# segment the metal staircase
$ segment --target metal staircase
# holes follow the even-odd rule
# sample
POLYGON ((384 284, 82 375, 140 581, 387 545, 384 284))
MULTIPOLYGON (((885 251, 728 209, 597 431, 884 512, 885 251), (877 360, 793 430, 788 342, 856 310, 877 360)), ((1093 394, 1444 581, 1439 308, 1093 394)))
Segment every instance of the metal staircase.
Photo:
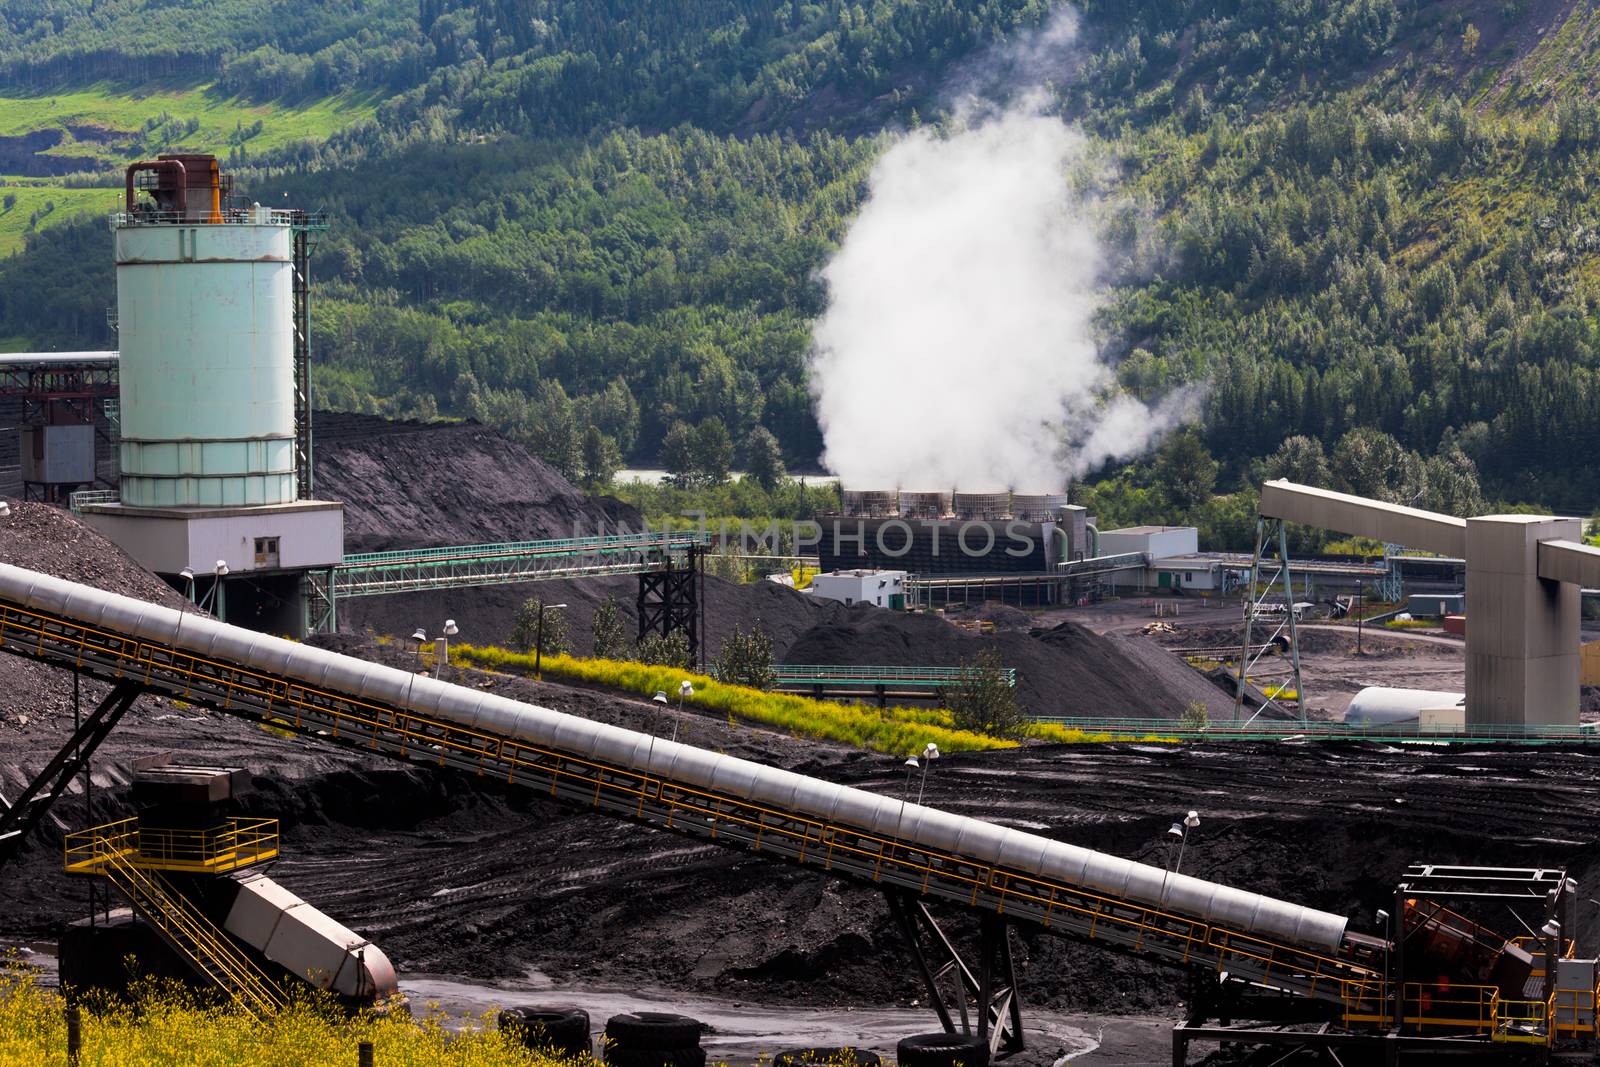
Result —
POLYGON ((288 1002, 274 981, 235 944, 230 937, 171 884, 158 868, 141 866, 137 835, 117 831, 122 824, 115 823, 68 835, 67 870, 72 873, 104 876, 173 950, 199 974, 227 994, 239 1006, 259 1016, 274 1013, 288 1002))

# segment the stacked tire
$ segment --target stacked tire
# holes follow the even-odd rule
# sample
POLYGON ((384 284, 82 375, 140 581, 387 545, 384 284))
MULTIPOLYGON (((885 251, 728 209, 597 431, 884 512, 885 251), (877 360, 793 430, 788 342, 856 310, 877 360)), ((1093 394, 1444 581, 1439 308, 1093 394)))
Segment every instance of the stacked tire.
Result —
POLYGON ((900 1067, 989 1067, 990 1059, 988 1043, 977 1036, 941 1033, 917 1035, 901 1040, 897 1047, 897 1059, 900 1067))
POLYGON ((668 1013, 642 1011, 620 1014, 612 1017, 607 1023, 604 1044, 604 1062, 612 1067, 705 1067, 707 1055, 700 1045, 702 1023, 690 1017, 668 1013))
POLYGON ((577 1008, 530 1006, 506 1009, 498 1017, 499 1030, 527 1048, 569 1058, 593 1055, 590 1034, 590 1018, 586 1012, 577 1008))
POLYGON ((780 1053, 773 1058, 772 1067, 881 1067, 881 1059, 876 1053, 847 1047, 820 1047, 791 1050, 780 1053))

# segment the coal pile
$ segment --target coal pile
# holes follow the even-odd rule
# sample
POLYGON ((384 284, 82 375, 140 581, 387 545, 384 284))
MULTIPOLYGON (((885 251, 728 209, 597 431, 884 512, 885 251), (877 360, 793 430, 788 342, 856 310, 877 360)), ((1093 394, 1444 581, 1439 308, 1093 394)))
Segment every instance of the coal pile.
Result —
POLYGON ((622 524, 637 530, 643 522, 635 509, 610 497, 587 497, 547 464, 500 433, 476 423, 395 422, 372 416, 342 413, 317 414, 316 496, 345 502, 345 547, 346 553, 596 535, 622 524))
POLYGON ((995 649, 1003 665, 1017 670, 1017 695, 1022 705, 1035 715, 1142 717, 1177 718, 1188 703, 1110 641, 1070 622, 1052 628, 978 635, 966 632, 935 616, 894 613, 867 606, 855 606, 840 620, 829 620, 801 634, 783 653, 783 662, 796 663, 890 666, 957 666, 975 659, 985 648, 995 649))

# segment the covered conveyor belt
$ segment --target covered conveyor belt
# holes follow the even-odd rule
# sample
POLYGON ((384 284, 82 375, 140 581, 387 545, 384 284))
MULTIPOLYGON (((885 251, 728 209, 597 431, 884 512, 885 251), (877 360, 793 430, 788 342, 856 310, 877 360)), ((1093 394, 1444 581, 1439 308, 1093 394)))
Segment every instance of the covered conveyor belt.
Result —
POLYGON ((1381 972, 1382 943, 1348 932, 1342 917, 1027 833, 541 708, 0 564, 0 650, 112 681, 125 681, 230 714, 294 730, 312 738, 419 763, 453 767, 527 786, 557 799, 694 838, 954 904, 1150 958, 1216 970, 1270 988, 1338 1003, 1381 972))

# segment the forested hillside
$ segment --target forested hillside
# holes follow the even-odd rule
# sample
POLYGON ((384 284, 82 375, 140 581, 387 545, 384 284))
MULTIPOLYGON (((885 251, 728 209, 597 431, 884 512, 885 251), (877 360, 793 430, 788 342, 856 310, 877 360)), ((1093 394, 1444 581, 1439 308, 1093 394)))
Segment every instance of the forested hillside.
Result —
MULTIPOLYGON (((330 210, 336 222, 316 260, 318 380, 324 402, 356 409, 484 418, 527 440, 569 471, 588 473, 582 441, 601 437, 607 454, 651 463, 673 423, 718 420, 741 452, 770 430, 791 464, 814 463, 821 445, 804 376, 811 326, 824 298, 817 275, 862 200, 870 166, 895 128, 943 120, 948 80, 984 45, 1036 28, 1052 6, 1035 0, 777 4, 743 0, 315 2, 226 1, 215 29, 181 36, 160 31, 188 7, 145 0, 28 0, 0 14, 0 70, 19 95, 117 79, 184 79, 273 112, 345 92, 376 93, 368 112, 320 135, 247 153, 242 179, 256 196, 330 210)), ((1091 497, 1105 514, 1133 519, 1248 506, 1213 497, 1275 472, 1460 510, 1488 498, 1591 510, 1600 499, 1600 473, 1579 457, 1600 438, 1600 340, 1596 319, 1600 224, 1591 189, 1600 159, 1600 115, 1590 94, 1600 14, 1577 0, 1448 3, 1419 0, 1083 0, 1083 49, 1049 77, 1058 108, 1090 131, 1107 171, 1106 239, 1126 251, 1100 317, 1102 348, 1129 392, 1151 399, 1187 382, 1205 386, 1204 421, 1151 459, 1106 475, 1091 497)), ((103 226, 88 220, 47 228, 0 266, 0 340, 61 348, 107 345, 111 278, 103 226)))

